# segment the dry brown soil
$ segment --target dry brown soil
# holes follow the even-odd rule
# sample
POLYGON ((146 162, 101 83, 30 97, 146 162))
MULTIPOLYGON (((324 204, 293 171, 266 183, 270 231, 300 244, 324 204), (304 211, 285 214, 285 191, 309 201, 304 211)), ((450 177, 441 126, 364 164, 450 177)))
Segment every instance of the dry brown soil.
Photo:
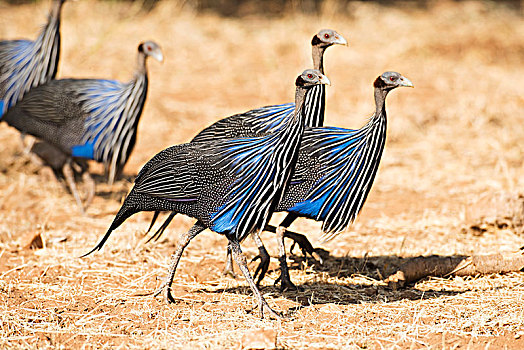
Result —
MULTIPOLYGON (((328 1, 316 17, 291 12, 279 18, 252 17, 236 19, 196 13, 179 2, 163 2, 149 14, 140 12, 138 5, 91 1, 67 2, 63 11, 63 52, 58 76, 126 79, 132 78, 136 48, 140 40, 155 39, 163 48, 166 59, 163 65, 149 61, 150 91, 139 129, 137 146, 126 168, 126 177, 111 187, 104 183, 99 165, 90 165, 97 176, 97 196, 87 216, 81 216, 64 185, 23 156, 17 132, 2 124, 0 126, 0 348, 238 348, 245 336, 263 328, 275 331, 279 349, 524 349, 524 273, 466 277, 429 278, 396 292, 380 281, 409 256, 440 254, 446 256, 514 251, 524 244, 519 213, 505 204, 517 202, 519 194, 524 193, 524 23, 518 14, 484 2, 436 2, 427 9, 383 7, 353 1, 343 15, 328 1), (197 132, 220 117, 271 103, 281 103, 293 100, 293 78, 311 64, 309 42, 313 34, 325 26, 340 31, 351 42, 349 47, 335 47, 326 52, 325 69, 333 85, 328 90, 327 124, 350 128, 360 128, 373 111, 372 81, 385 70, 397 70, 415 82, 415 89, 399 89, 388 97, 388 141, 377 178, 362 214, 350 229, 324 245, 319 242, 320 224, 300 219, 291 227, 308 235, 315 245, 325 249, 325 264, 305 261, 298 251, 290 259, 292 278, 304 291, 282 293, 272 283, 278 278, 274 235, 267 233, 262 236, 273 258, 262 291, 272 307, 291 317, 287 320, 259 320, 256 312, 248 313, 255 303, 244 279, 223 276, 226 239, 206 230, 186 250, 176 276, 174 294, 181 300, 173 306, 147 295, 160 285, 178 234, 191 226, 193 219, 176 218, 161 242, 143 244, 151 213, 136 214, 114 233, 102 251, 83 259, 77 257, 91 248, 108 227, 140 166, 166 146, 187 141, 197 132), (46 244, 44 250, 26 248, 34 235, 41 234, 46 244), (493 198, 517 198, 514 202, 493 198)), ((34 37, 50 5, 48 0, 16 7, 0 2, 0 38, 34 37)), ((257 253, 251 240, 243 243, 245 252, 251 258, 257 253)))

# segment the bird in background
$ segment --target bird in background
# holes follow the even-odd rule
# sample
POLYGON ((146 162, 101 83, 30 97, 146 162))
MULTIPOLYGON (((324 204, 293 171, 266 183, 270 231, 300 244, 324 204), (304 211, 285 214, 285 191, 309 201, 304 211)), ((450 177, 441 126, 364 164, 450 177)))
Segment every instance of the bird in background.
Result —
POLYGON ((189 143, 173 146, 159 153, 146 163, 136 178, 134 186, 129 193, 108 230, 101 240, 87 255, 102 248, 111 233, 128 218, 139 211, 172 211, 184 214, 197 219, 196 224, 179 238, 176 250, 172 257, 165 283, 158 289, 155 295, 165 292, 164 297, 167 302, 174 301, 170 291, 176 269, 183 251, 193 237, 207 228, 215 232, 225 235, 229 242, 233 256, 249 284, 257 300, 261 317, 267 312, 274 317, 279 317, 269 306, 254 282, 239 244, 253 231, 262 229, 278 204, 291 176, 297 157, 305 122, 304 103, 313 87, 319 84, 329 84, 329 80, 319 70, 306 70, 296 78, 295 112, 282 119, 278 131, 260 136, 189 143))
POLYGON ((42 29, 37 37, 34 41, 26 40, 10 40, 0 41, 0 120, 7 110, 16 104, 30 89, 54 79, 57 72, 60 53, 60 26, 62 6, 67 0, 53 0, 47 23, 42 29))
MULTIPOLYGON (((87 171, 84 172, 84 178, 90 186, 85 206, 82 203, 76 187, 72 165, 73 159, 92 160, 103 163, 111 185, 124 167, 135 145, 138 125, 144 106, 148 89, 147 58, 152 57, 162 63, 163 55, 159 45, 151 41, 147 41, 138 45, 137 68, 131 81, 124 83, 115 80, 95 79, 67 79, 53 80, 31 90, 13 107, 4 115, 3 120, 20 131, 34 136, 50 144, 64 159, 61 165, 64 177, 81 211, 88 206, 94 195, 94 182, 87 171)), ((55 158, 48 161, 57 163, 55 158)))
MULTIPOLYGON (((234 138, 250 136, 278 131, 283 125, 282 121, 289 117, 294 111, 296 103, 285 103, 287 104, 274 105, 263 107, 227 117, 222 119, 207 127, 196 135, 191 142, 202 142, 225 138, 234 138)), ((323 29, 314 35, 311 41, 313 68, 324 74, 324 54, 326 49, 334 45, 348 45, 347 40, 333 29, 323 29)), ((306 97, 304 105, 305 121, 305 126, 320 126, 324 125, 325 101, 325 86, 321 84, 313 87, 306 97)), ((265 271, 269 266, 270 258, 257 232, 253 232, 253 237, 259 249, 259 256, 262 262, 258 267, 265 271)), ((296 241, 304 251, 314 255, 315 253, 311 244, 304 235, 286 231, 285 236, 296 241)), ((177 212, 172 212, 161 226, 149 240, 159 238, 175 216, 177 212)), ((228 247, 227 263, 223 273, 234 275, 230 249, 228 247)), ((157 219, 159 212, 155 212, 148 230, 149 232, 157 219)), ((276 232, 275 226, 267 225, 266 230, 276 232)), ((261 271, 257 269, 256 275, 261 271)))

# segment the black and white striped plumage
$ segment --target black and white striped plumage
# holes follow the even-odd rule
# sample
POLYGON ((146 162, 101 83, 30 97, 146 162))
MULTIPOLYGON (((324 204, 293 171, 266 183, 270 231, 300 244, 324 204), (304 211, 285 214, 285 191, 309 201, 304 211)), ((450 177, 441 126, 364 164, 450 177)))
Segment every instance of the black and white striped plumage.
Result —
MULTIPOLYGON (((386 138, 387 119, 385 107, 385 99, 389 91, 400 86, 412 87, 412 83, 397 72, 385 72, 374 81, 374 92, 376 109, 374 114, 366 125, 356 130, 332 127, 306 127, 304 132, 294 173, 275 212, 286 211, 288 215, 281 225, 286 228, 299 216, 323 222, 322 229, 326 240, 331 239, 351 224, 360 212, 366 200, 376 175, 385 144, 386 138)), ((294 288, 288 277, 283 276, 282 284, 283 288, 294 288)), ((264 277, 265 269, 263 268, 258 282, 264 277)), ((167 225, 172 218, 172 215, 167 220, 167 225)), ((156 235, 161 234, 160 230, 156 235)))
MULTIPOLYGON (((313 86, 329 80, 317 70, 306 70, 297 80, 297 93, 296 100, 301 102, 299 109, 283 121, 283 125, 278 132, 259 136, 190 143, 170 147, 154 156, 141 170, 135 180, 135 184, 126 199, 107 235, 118 226, 129 216, 137 212, 157 210, 179 212, 198 219, 213 231, 224 234, 229 238, 241 241, 256 227, 262 227, 271 211, 276 207, 295 164, 304 126, 304 114, 301 107, 307 90, 313 86)), ((100 250, 105 239, 95 248, 100 250)))
MULTIPOLYGON (((355 219, 364 205, 376 175, 385 144, 386 138, 387 119, 385 107, 386 96, 392 89, 402 86, 413 87, 412 83, 397 72, 385 72, 374 81, 375 113, 364 127, 357 130, 329 127, 306 128, 300 148, 297 164, 289 184, 275 211, 287 211, 288 215, 276 230, 278 237, 284 238, 283 231, 299 216, 323 222, 324 240, 331 239, 351 224, 355 219)), ((282 239, 280 251, 281 289, 296 289, 295 285, 291 282, 286 262, 285 251, 282 239)), ((260 272, 259 282, 263 277, 267 268, 259 266, 260 272)))
POLYGON ((2 118, 10 125, 22 132, 30 134, 52 144, 63 152, 67 156, 94 160, 103 163, 109 171, 109 182, 113 181, 116 174, 120 172, 128 160, 135 143, 138 123, 144 106, 148 85, 146 58, 151 56, 161 61, 163 59, 160 47, 155 42, 144 42, 138 46, 138 67, 133 79, 127 83, 112 80, 92 79, 68 79, 54 80, 33 89, 2 118))
MULTIPOLYGON (((296 79, 296 103, 297 109, 294 114, 285 119, 279 131, 262 136, 189 143, 171 147, 157 154, 144 166, 135 180, 135 185, 128 195, 106 234, 90 253, 101 248, 113 230, 120 226, 128 217, 140 211, 174 211, 196 218, 199 225, 225 235, 232 244, 237 244, 247 237, 252 231, 264 227, 279 201, 295 165, 304 127, 303 101, 308 90, 314 85, 330 83, 328 79, 317 70, 307 70, 296 79)), ((250 285, 262 304, 263 299, 254 285, 250 285)))
POLYGON ((58 66, 60 51, 60 15, 62 6, 65 0, 53 0, 51 11, 48 17, 48 22, 41 31, 39 35, 34 41, 26 40, 12 40, 0 41, 0 120, 5 112, 19 101, 30 89, 49 81, 56 76, 58 66))
POLYGON ((294 174, 276 211, 286 211, 298 217, 305 217, 323 222, 323 230, 326 234, 326 239, 330 239, 350 225, 360 212, 372 186, 384 148, 386 139, 387 118, 385 107, 385 99, 389 91, 400 86, 413 87, 412 83, 397 72, 385 72, 374 81, 374 92, 376 108, 375 112, 366 125, 356 130, 331 127, 306 128, 299 153, 299 157, 294 174))

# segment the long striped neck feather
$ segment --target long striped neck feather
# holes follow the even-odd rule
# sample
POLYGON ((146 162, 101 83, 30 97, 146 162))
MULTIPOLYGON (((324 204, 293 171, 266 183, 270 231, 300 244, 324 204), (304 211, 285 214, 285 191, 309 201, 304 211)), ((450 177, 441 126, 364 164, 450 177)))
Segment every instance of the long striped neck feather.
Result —
POLYGON ((297 87, 295 93, 295 111, 293 114, 293 122, 298 122, 302 120, 303 122, 304 118, 303 114, 304 108, 304 104, 306 95, 311 89, 312 88, 308 89, 301 87, 297 87))
POLYGON ((35 50, 38 51, 34 54, 39 57, 38 61, 45 66, 45 71, 38 72, 41 78, 31 84, 34 86, 45 83, 50 79, 53 79, 56 75, 58 67, 58 62, 60 51, 60 34, 59 36, 61 11, 63 2, 59 0, 54 0, 48 18, 48 22, 43 29, 35 41, 35 50))
POLYGON ((63 4, 63 1, 59 0, 54 0, 52 5, 50 13, 50 17, 56 20, 60 20, 61 9, 63 4))

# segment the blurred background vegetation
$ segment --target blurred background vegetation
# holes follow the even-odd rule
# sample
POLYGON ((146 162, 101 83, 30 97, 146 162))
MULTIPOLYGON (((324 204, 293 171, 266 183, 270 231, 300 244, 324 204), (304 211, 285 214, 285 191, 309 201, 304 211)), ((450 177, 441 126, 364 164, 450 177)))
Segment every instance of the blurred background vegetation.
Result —
MULTIPOLYGON (((111 2, 130 2, 139 3, 144 11, 150 11, 159 3, 163 1, 177 1, 181 7, 188 7, 200 12, 212 12, 223 16, 234 17, 239 17, 253 15, 261 15, 276 16, 284 14, 288 11, 296 11, 306 13, 314 13, 320 11, 322 7, 328 3, 330 7, 335 7, 341 13, 347 13, 351 7, 347 5, 353 2, 373 2, 384 6, 407 7, 426 8, 438 0, 361 0, 357 1, 353 0, 105 0, 111 2)), ((524 0, 478 0, 489 6, 501 6, 506 7, 515 11, 522 15, 524 7, 524 0)), ((41 1, 43 0, 0 0, 0 3, 21 4, 41 1)), ((462 2, 471 0, 450 0, 453 2, 462 2)))

